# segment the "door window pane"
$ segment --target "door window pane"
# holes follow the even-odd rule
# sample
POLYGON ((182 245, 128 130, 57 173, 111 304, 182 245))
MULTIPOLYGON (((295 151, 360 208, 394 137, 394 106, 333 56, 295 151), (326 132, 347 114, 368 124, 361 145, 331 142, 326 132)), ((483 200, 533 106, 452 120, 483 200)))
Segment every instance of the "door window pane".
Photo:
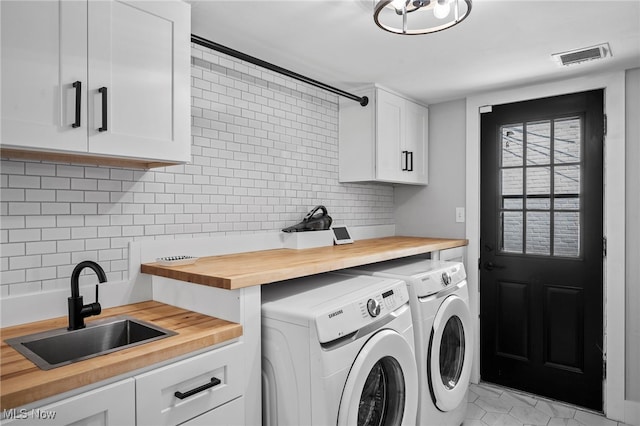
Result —
POLYGON ((502 213, 502 251, 514 253, 522 253, 523 243, 523 212, 505 212, 502 213))
POLYGON ((550 235, 550 213, 546 212, 527 212, 526 217, 526 254, 534 254, 549 255, 551 250, 550 235))
POLYGON ((559 210, 578 210, 580 207, 580 201, 579 196, 574 196, 563 198, 559 198, 557 195, 554 199, 554 209, 559 210))
POLYGON ((570 118, 555 120, 554 125, 554 149, 555 163, 576 163, 581 161, 581 151, 580 147, 581 133, 581 121, 579 117, 570 118))
POLYGON ((579 256, 579 240, 580 218, 579 212, 556 212, 554 215, 554 255, 561 256, 570 256, 574 257, 579 256))
POLYGON ((503 208, 509 210, 521 210, 523 207, 523 201, 521 197, 519 197, 513 198, 503 197, 503 208))
POLYGON ((523 124, 516 125, 504 126, 501 128, 502 142, 502 154, 501 163, 502 167, 523 166, 523 142, 522 138, 523 134, 523 124))
POLYGON ((527 168, 526 182, 527 196, 527 209, 543 209, 548 210, 550 207, 550 198, 551 178, 550 167, 536 167, 532 168, 527 168))
POLYGON ((523 168, 518 168, 514 169, 502 169, 502 177, 501 181, 502 185, 502 195, 523 195, 523 168))
POLYGON ((527 123, 526 130, 526 145, 527 165, 543 165, 550 164, 551 130, 551 125, 550 121, 543 121, 541 122, 527 123))
POLYGON ((574 165, 572 166, 558 166, 554 168, 554 194, 569 194, 576 195, 580 193, 580 165, 574 165))

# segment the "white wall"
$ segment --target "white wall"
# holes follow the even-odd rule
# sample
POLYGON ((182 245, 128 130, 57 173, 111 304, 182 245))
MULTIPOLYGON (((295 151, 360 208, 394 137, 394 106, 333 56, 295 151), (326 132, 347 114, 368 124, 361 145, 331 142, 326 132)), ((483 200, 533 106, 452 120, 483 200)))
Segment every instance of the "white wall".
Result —
POLYGON ((398 235, 410 235, 436 237, 465 238, 465 224, 455 222, 456 207, 465 207, 465 155, 466 133, 464 124, 466 120, 466 100, 457 100, 429 106, 429 185, 419 187, 399 185, 395 187, 395 210, 396 230, 398 235))
POLYGON ((626 136, 627 140, 626 149, 626 341, 626 400, 640 402, 640 260, 640 119, 640 69, 634 69, 626 72, 626 136))
POLYGON ((386 185, 338 184, 338 101, 337 96, 196 45, 192 49, 192 163, 149 171, 46 162, 3 160, 1 164, 0 239, 2 245, 0 287, 2 297, 58 289, 68 289, 70 275, 74 265, 83 260, 96 260, 104 267, 110 282, 127 279, 128 242, 136 240, 157 239, 181 239, 230 234, 276 231, 298 222, 315 204, 324 204, 335 221, 351 226, 393 224, 393 187, 386 185))

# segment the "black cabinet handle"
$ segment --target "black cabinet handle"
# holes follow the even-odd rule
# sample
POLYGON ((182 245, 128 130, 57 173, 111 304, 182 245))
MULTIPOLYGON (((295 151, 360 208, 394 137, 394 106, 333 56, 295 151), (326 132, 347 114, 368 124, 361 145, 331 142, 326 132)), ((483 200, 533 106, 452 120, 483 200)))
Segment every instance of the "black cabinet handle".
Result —
POLYGON ((403 161, 404 159, 404 164, 402 167, 402 171, 408 171, 408 151, 402 151, 403 161))
POLYGON ((81 101, 82 85, 81 81, 75 81, 72 85, 75 89, 76 93, 75 102, 75 120, 71 127, 77 128, 81 126, 81 101))
POLYGON ((180 399, 184 399, 211 388, 221 383, 219 379, 212 377, 210 382, 198 387, 185 392, 175 391, 174 396, 180 399))
POLYGON ((407 171, 411 172, 412 170, 413 172, 413 153, 414 152, 410 151, 408 153, 408 158, 410 158, 410 163, 409 161, 410 167, 409 165, 407 171))
POLYGON ((102 87, 97 90, 102 94, 102 126, 97 131, 101 132, 107 131, 107 89, 106 87, 102 87))

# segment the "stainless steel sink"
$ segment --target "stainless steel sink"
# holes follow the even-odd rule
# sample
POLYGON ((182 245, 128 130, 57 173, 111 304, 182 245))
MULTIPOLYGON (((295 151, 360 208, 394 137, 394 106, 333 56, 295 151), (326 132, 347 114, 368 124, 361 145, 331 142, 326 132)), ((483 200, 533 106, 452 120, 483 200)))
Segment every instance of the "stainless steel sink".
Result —
POLYGON ((70 331, 64 328, 8 339, 4 341, 43 370, 48 370, 83 360, 154 341, 177 334, 177 333, 128 316, 120 316, 87 323, 86 328, 70 331))

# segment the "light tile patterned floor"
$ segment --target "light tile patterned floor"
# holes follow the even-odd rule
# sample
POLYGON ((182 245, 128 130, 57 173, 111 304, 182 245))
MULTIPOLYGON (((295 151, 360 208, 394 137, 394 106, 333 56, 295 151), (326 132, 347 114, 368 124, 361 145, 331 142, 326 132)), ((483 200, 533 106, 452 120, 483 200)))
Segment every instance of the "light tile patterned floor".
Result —
POLYGON ((513 391, 486 383, 482 383, 478 385, 472 384, 469 391, 467 414, 463 426, 526 426, 530 425, 551 426, 627 426, 622 423, 611 420, 594 412, 582 410, 577 407, 523 393, 513 391))

